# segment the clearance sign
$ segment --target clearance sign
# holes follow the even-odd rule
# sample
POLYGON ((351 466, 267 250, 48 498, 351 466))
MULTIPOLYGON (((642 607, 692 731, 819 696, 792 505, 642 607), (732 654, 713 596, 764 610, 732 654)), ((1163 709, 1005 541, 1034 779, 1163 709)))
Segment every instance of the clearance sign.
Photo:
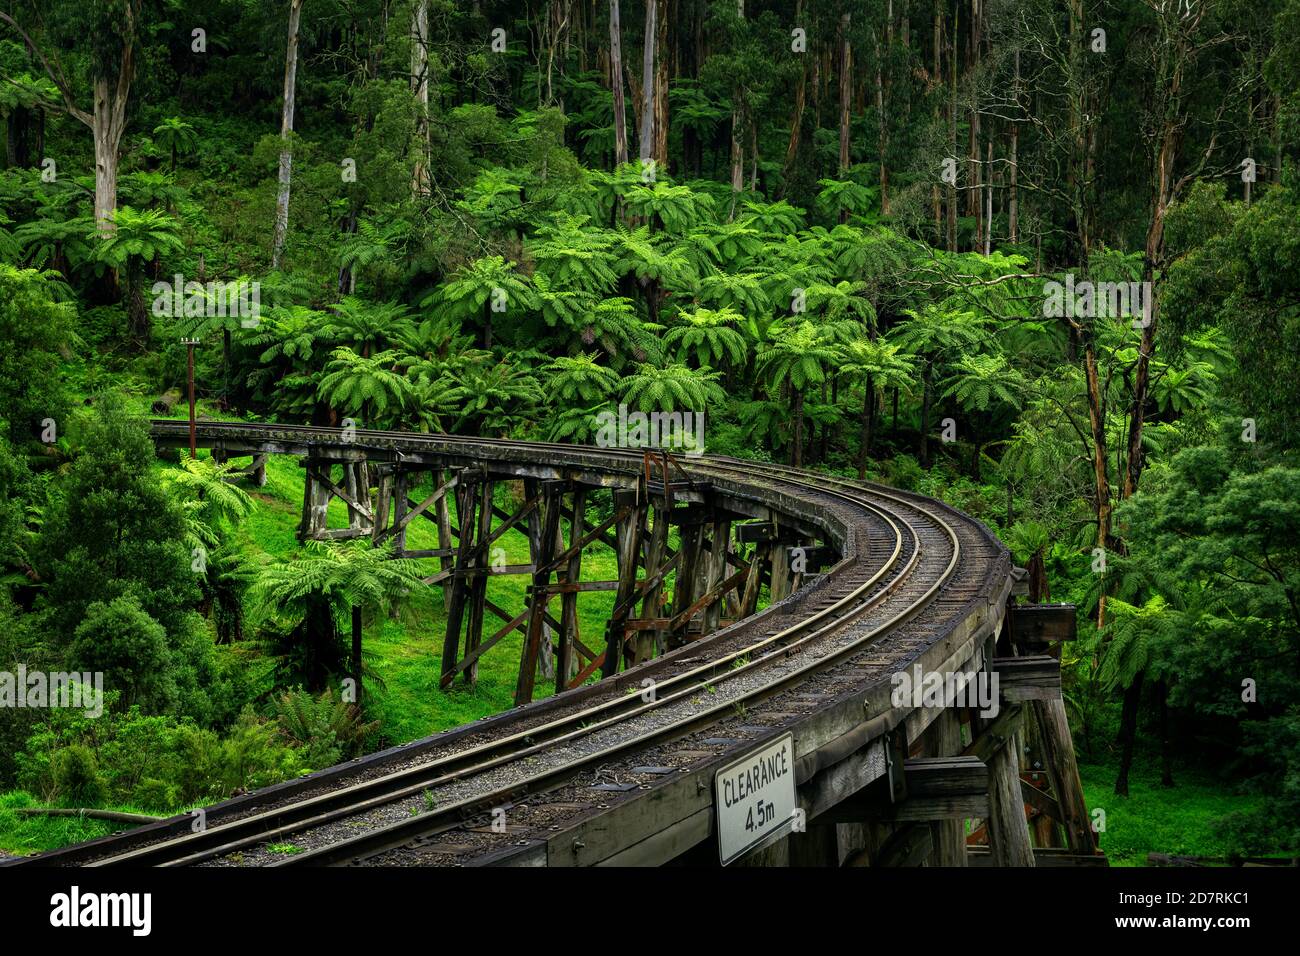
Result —
POLYGON ((792 734, 787 734, 716 772, 714 784, 714 797, 720 860, 724 866, 751 850, 788 832, 793 822, 797 805, 796 801, 792 734))

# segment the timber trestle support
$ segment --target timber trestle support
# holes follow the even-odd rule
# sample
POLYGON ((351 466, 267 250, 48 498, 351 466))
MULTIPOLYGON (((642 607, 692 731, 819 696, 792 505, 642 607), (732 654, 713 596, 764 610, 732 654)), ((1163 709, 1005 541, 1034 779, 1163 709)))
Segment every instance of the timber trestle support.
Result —
POLYGON ((537 469, 500 462, 371 462, 357 452, 324 449, 300 459, 305 479, 299 540, 370 539, 396 557, 434 562, 423 582, 442 590, 446 622, 441 644, 441 688, 476 682, 479 661, 514 633, 519 649, 515 704, 533 701, 540 681, 558 692, 651 659, 756 612, 764 597, 779 602, 799 588, 808 565, 801 552, 812 551, 817 568, 838 558, 830 541, 816 547, 817 530, 783 523, 776 514, 715 497, 708 483, 690 477, 671 455, 646 452, 639 473, 613 476, 542 476, 537 469), (526 576, 522 609, 512 610, 495 601, 488 582, 496 575, 526 576), (604 633, 584 632, 581 595, 604 592, 604 633), (599 580, 584 572, 584 555, 613 553, 613 577, 599 580), (436 541, 411 544, 414 529, 429 527, 436 541), (527 561, 510 559, 526 546, 527 561))
MULTIPOLYGON (((692 463, 663 454, 376 432, 348 440, 324 428, 209 423, 198 437, 221 460, 250 455, 244 478, 264 481, 268 455, 295 455, 303 477, 300 540, 367 540, 396 558, 413 560, 443 613, 438 635, 426 635, 428 654, 440 654, 439 693, 474 685, 485 657, 512 667, 516 706, 566 690, 566 701, 541 701, 411 745, 432 752, 460 732, 516 739, 510 723, 520 714, 579 708, 575 720, 587 714, 584 702, 621 696, 638 685, 629 667, 707 682, 782 660, 768 674, 824 674, 830 681, 785 677, 737 705, 719 698, 666 695, 709 710, 708 734, 659 744, 653 763, 632 753, 619 773, 632 784, 565 784, 575 817, 497 846, 492 861, 568 865, 718 862, 716 774, 789 733, 798 822, 744 853, 732 865, 1105 865, 1083 795, 1061 691, 1060 644, 1075 637, 1075 608, 1030 602, 1028 577, 985 527, 939 502, 891 489, 722 458, 692 463), (915 666, 918 674, 978 674, 992 687, 993 699, 899 703, 891 680, 915 666), (882 637, 870 642, 872 602, 881 602, 882 637)), ((189 438, 180 422, 154 422, 158 444, 181 448, 189 438)), ((512 812, 512 825, 527 833, 526 806, 512 812)))

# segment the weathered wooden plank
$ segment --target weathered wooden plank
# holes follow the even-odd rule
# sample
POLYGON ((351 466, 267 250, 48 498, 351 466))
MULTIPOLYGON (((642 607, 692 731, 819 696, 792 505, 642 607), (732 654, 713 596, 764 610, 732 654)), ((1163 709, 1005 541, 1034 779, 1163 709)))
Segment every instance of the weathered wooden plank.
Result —
MULTIPOLYGON (((461 632, 469 583, 469 578, 452 573, 450 577, 450 593, 447 604, 447 618, 441 670, 441 686, 446 687, 454 675, 453 671, 459 654, 461 632)), ((474 516, 477 500, 474 487, 467 481, 461 481, 456 489, 458 519, 462 528, 455 568, 459 569, 469 566, 473 555, 474 516)), ((396 501, 400 512, 405 500, 405 489, 400 483, 396 501)), ((398 532, 398 539, 404 537, 404 530, 398 532)), ((399 471, 399 483, 403 480, 399 471)))
MULTIPOLYGON (((568 682, 577 674, 578 666, 576 651, 582 646, 579 641, 579 618, 576 592, 562 594, 560 625, 557 644, 555 672, 556 692, 563 690, 568 682)), ((585 524, 586 502, 586 489, 577 486, 572 493, 572 506, 569 512, 569 545, 575 544, 580 537, 585 524)), ((567 564, 559 568, 559 575, 565 583, 581 582, 582 548, 572 552, 567 564)), ((562 532, 557 528, 557 547, 563 545, 562 532)), ((587 653, 589 659, 596 655, 587 653)))
POLYGON ((358 512, 367 519, 373 520, 373 514, 368 506, 361 503, 352 488, 356 482, 352 463, 343 464, 345 474, 344 483, 350 487, 346 490, 338 486, 325 474, 318 469, 314 473, 314 478, 327 489, 329 493, 343 500, 348 506, 350 510, 358 512))
MULTIPOLYGON (((490 556, 488 544, 492 519, 493 482, 485 478, 479 483, 480 500, 478 514, 478 523, 471 567, 475 570, 484 572, 472 576, 468 586, 469 592, 469 619, 465 642, 465 651, 468 656, 481 642, 485 611, 487 577, 490 570, 490 556)), ((470 666, 462 672, 463 679, 472 685, 477 679, 477 663, 471 662, 470 666)))
POLYGON ((1015 703, 1019 703, 1031 700, 1046 700, 1059 699, 1061 695, 1060 659, 1046 655, 994 658, 993 666, 998 676, 999 693, 1003 699, 1015 703))
POLYGON ((1015 604, 1008 607, 1009 636, 1014 645, 1031 654, 1039 651, 1042 647, 1077 639, 1077 607, 1072 604, 1015 604))
POLYGON ((528 629, 522 652, 515 697, 516 706, 531 702, 536 676, 538 659, 547 624, 545 615, 549 594, 545 587, 549 580, 559 527, 563 483, 547 482, 541 487, 540 533, 533 577, 533 587, 530 593, 528 629))
POLYGON ((622 516, 616 523, 617 559, 619 587, 616 593, 615 607, 607 626, 607 644, 603 672, 606 678, 617 671, 626 643, 626 631, 624 625, 632 610, 632 599, 636 589, 638 561, 640 549, 639 534, 643 522, 644 500, 639 490, 616 490, 614 494, 615 511, 622 516))
POLYGON ((1005 745, 995 749, 989 761, 990 784, 989 789, 989 813, 987 817, 990 849, 997 864, 1003 866, 1034 866, 1034 860, 1025 813, 1019 775, 1019 732, 1013 732, 1006 738, 1005 745))
MULTIPOLYGON (((1033 850, 1034 865, 1040 867, 1108 867, 1109 863, 1106 857, 1100 854, 1078 854, 1071 851, 1052 848, 1037 848, 1033 850)), ((969 866, 991 867, 1000 865, 987 847, 973 846, 968 848, 969 866)))
POLYGON ((1063 700, 1033 701, 1029 706, 1039 724, 1044 761, 1049 770, 1061 812, 1059 819, 1065 832, 1066 847, 1076 853, 1089 854, 1096 850, 1095 835, 1092 830, 1081 784, 1070 730, 1063 700))

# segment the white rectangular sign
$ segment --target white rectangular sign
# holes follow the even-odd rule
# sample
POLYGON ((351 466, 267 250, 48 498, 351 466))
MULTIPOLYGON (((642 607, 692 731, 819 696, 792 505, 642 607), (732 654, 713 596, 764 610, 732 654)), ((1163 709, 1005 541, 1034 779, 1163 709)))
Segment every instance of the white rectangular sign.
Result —
POLYGON ((756 846, 788 830, 793 822, 797 806, 792 734, 787 734, 716 772, 714 797, 720 861, 725 866, 756 846))

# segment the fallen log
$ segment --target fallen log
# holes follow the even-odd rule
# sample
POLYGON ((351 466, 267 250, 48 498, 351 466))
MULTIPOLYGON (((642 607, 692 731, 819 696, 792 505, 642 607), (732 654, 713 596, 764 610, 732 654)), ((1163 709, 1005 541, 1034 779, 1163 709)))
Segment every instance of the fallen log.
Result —
POLYGON ((171 388, 161 394, 152 404, 151 409, 154 414, 163 415, 170 415, 180 400, 181 394, 179 389, 175 388, 171 388))
POLYGON ((14 808, 18 814, 32 816, 75 816, 121 823, 144 824, 156 822, 167 818, 149 815, 90 808, 61 808, 39 807, 14 808))

